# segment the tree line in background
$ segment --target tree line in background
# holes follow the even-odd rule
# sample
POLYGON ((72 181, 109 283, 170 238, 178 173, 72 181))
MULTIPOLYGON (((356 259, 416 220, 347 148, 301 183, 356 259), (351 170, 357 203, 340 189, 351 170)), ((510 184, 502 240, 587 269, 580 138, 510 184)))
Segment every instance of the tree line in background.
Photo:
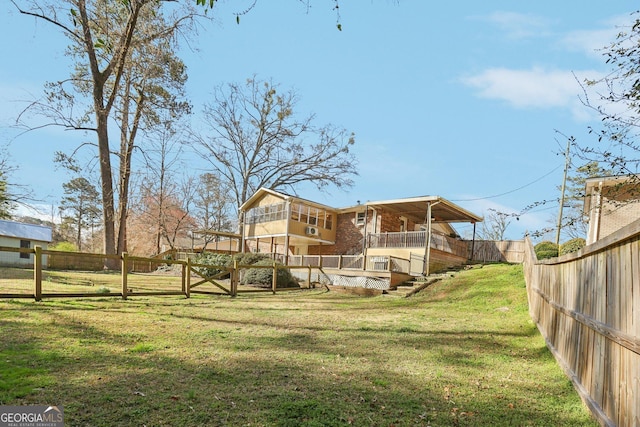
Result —
MULTIPOLYGON (((186 66, 175 54, 179 44, 195 34, 195 25, 212 18, 192 1, 166 3, 153 0, 107 1, 77 0, 56 1, 40 0, 11 1, 19 12, 48 23, 68 37, 67 52, 75 63, 68 79, 47 83, 44 97, 33 102, 18 119, 26 122, 29 113, 46 119, 46 124, 83 132, 88 140, 69 153, 58 152, 55 160, 74 176, 64 187, 65 196, 61 203, 60 236, 75 243, 77 248, 97 249, 106 254, 129 252, 155 255, 165 248, 184 246, 184 239, 193 237, 193 231, 229 231, 242 222, 234 215, 242 203, 259 187, 293 191, 302 183, 311 182, 321 190, 330 185, 342 188, 352 186, 357 164, 349 149, 354 142, 354 135, 335 125, 315 125, 313 115, 300 116, 296 110, 298 93, 281 89, 279 85, 253 76, 244 83, 232 83, 215 88, 212 102, 205 106, 203 120, 208 129, 202 134, 190 129, 188 119, 193 107, 185 96, 186 66), (196 152, 211 165, 211 173, 197 174, 185 160, 185 149, 196 152)), ((205 245, 215 237, 201 233, 205 245)), ((213 9, 215 1, 206 7, 213 9)))
MULTIPOLYGON (((152 254, 175 246, 193 230, 236 230, 242 220, 234 216, 241 204, 260 186, 292 192, 302 183, 311 182, 321 190, 331 187, 346 188, 352 186, 357 164, 349 150, 355 136, 335 125, 315 125, 313 115, 301 115, 295 110, 299 94, 282 89, 277 83, 252 76, 244 82, 217 86, 201 117, 206 131, 196 132, 188 126, 193 107, 185 96, 186 66, 175 54, 179 44, 195 34, 197 24, 211 19, 210 9, 215 10, 215 1, 158 2, 154 0, 106 1, 78 0, 11 0, 20 13, 46 21, 69 38, 68 51, 75 64, 67 80, 47 83, 44 98, 34 101, 18 120, 26 119, 28 112, 47 119, 43 126, 54 125, 83 132, 87 141, 69 153, 58 152, 56 161, 71 171, 73 178, 65 184, 60 231, 80 248, 100 242, 100 251, 109 254, 132 250, 152 254), (184 149, 198 153, 211 167, 209 174, 195 174, 184 161, 184 149)), ((585 219, 581 210, 585 179, 598 175, 636 174, 640 163, 637 129, 640 92, 639 73, 640 23, 638 19, 605 49, 605 57, 615 70, 603 79, 585 81, 585 87, 598 86, 607 88, 596 102, 584 94, 583 103, 602 116, 603 129, 591 129, 596 140, 593 144, 572 142, 573 155, 562 228, 568 237, 584 236, 585 219), (610 113, 606 106, 616 106, 610 113)), ((0 165, 0 217, 9 217, 13 204, 29 201, 29 192, 9 183, 10 166, 4 161, 0 165)), ((551 201, 537 201, 517 214, 490 211, 481 233, 485 239, 501 240, 511 220, 551 201)))

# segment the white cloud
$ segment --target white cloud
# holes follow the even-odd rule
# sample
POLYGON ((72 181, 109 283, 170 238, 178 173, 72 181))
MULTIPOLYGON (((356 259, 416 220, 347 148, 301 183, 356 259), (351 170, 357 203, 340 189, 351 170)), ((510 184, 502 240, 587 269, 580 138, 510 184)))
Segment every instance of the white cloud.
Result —
POLYGON ((579 97, 583 95, 583 89, 580 84, 585 77, 594 78, 599 78, 602 74, 596 71, 582 71, 574 73, 567 70, 547 70, 537 67, 526 70, 520 70, 504 68, 490 68, 476 75, 462 78, 462 83, 475 89, 478 96, 483 98, 501 100, 517 108, 567 108, 571 110, 575 118, 582 121, 588 118, 588 114, 579 97))
POLYGON ((545 36, 549 34, 552 22, 548 19, 537 15, 503 11, 496 11, 488 15, 478 18, 491 23, 507 34, 508 38, 517 39, 545 36))
POLYGON ((610 46, 616 39, 618 34, 622 31, 626 31, 633 22, 635 18, 630 15, 621 15, 610 18, 603 22, 601 28, 590 30, 578 30, 567 33, 561 40, 561 45, 572 51, 578 51, 595 58, 602 59, 603 50, 606 46, 610 46))

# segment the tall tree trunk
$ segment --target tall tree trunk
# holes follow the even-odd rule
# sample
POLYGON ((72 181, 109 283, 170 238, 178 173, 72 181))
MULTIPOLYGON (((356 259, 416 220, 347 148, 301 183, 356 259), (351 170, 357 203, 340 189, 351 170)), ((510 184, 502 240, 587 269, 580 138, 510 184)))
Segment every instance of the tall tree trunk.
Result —
POLYGON ((99 157, 100 163, 100 169, 102 197, 104 230, 104 254, 116 254, 115 237, 115 221, 114 196, 112 178, 112 170, 110 156, 109 141, 107 129, 107 115, 98 110, 96 113, 99 157))
POLYGON ((77 228, 77 233, 76 237, 77 241, 77 250, 80 251, 82 250, 81 241, 81 232, 82 216, 80 215, 78 215, 77 228))

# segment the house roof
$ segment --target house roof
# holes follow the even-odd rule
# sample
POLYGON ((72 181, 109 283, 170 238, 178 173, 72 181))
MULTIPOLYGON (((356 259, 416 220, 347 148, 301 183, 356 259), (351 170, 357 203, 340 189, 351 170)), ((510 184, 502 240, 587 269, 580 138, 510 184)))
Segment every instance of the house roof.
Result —
POLYGON ((0 220, 0 236, 46 242, 52 242, 52 231, 51 227, 17 222, 5 220, 0 220))
POLYGON ((362 205, 352 206, 339 209, 331 207, 295 196, 290 195, 266 188, 260 188, 239 208, 243 211, 249 207, 261 198, 268 194, 282 198, 284 200, 296 200, 327 210, 332 210, 340 212, 358 211, 367 207, 378 209, 383 209, 406 217, 417 224, 426 223, 426 217, 428 205, 431 204, 431 212, 435 222, 445 222, 449 223, 464 222, 482 222, 483 218, 439 196, 426 196, 368 202, 362 205))
MULTIPOLYGON (((381 201, 366 202, 365 206, 376 209, 380 209, 400 215, 418 224, 427 223, 426 218, 428 205, 431 204, 431 215, 435 222, 445 222, 449 223, 464 222, 482 222, 483 218, 439 196, 423 196, 407 198, 381 201)), ((343 210, 353 210, 352 206, 343 210)))
POLYGON ((309 205, 323 209, 328 210, 336 211, 338 209, 325 205, 306 199, 280 192, 270 189, 264 187, 260 187, 248 200, 240 206, 240 211, 244 211, 261 198, 268 194, 278 197, 282 198, 284 200, 293 200, 302 202, 309 205))
MULTIPOLYGON (((585 180, 585 195, 583 209, 583 213, 588 214, 591 210, 591 197, 587 197, 590 195, 601 186, 605 187, 624 186, 629 185, 640 186, 640 174, 638 175, 610 176, 589 178, 585 180)), ((640 195, 638 195, 637 199, 640 199, 640 195)))

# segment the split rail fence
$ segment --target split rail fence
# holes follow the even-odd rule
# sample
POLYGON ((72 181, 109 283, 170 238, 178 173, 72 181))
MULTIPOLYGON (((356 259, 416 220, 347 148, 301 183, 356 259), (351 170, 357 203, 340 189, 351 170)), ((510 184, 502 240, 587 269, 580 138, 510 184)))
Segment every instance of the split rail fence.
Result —
POLYGON ((606 426, 640 426, 640 219, 615 233, 575 253, 548 260, 537 260, 530 240, 526 240, 524 267, 531 316, 546 341, 548 347, 600 424, 606 426))
POLYGON ((273 292, 299 289, 299 287, 279 287, 277 281, 279 270, 285 268, 289 270, 299 270, 295 276, 307 279, 301 284, 312 287, 312 266, 285 266, 274 263, 269 266, 246 265, 220 266, 193 263, 190 259, 184 260, 169 260, 131 256, 125 253, 121 255, 111 255, 45 250, 37 246, 33 248, 0 247, 0 257, 6 266, 8 259, 26 259, 30 262, 15 262, 12 267, 0 267, 0 298, 34 298, 37 302, 44 298, 67 297, 104 297, 115 296, 124 299, 135 296, 183 295, 188 298, 192 293, 237 295, 241 293, 258 292, 273 292), (270 287, 239 286, 241 274, 248 269, 272 269, 272 281, 270 287), (46 265, 74 265, 78 271, 53 269, 46 265), (65 258, 64 262, 56 261, 57 257, 65 258), (83 269, 87 266, 92 266, 89 270, 83 269))

